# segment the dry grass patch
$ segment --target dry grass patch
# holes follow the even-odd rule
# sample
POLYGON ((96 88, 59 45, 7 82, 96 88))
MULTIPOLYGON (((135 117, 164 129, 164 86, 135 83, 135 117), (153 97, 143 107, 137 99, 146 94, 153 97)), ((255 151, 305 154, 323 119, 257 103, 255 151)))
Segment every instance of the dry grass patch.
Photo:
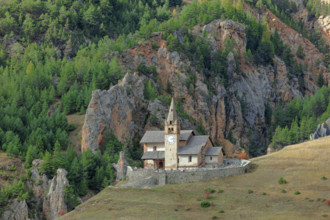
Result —
POLYGON ((294 219, 305 220, 323 218, 322 215, 329 213, 329 208, 324 201, 317 201, 317 198, 330 198, 330 183, 320 178, 330 173, 328 158, 330 151, 330 136, 315 141, 287 147, 281 151, 265 156, 251 160, 258 166, 254 172, 202 182, 158 186, 153 189, 131 189, 107 188, 84 204, 78 206, 76 210, 59 219, 83 219, 145 219, 209 219, 221 210, 226 210, 219 218, 224 219, 272 219, 281 220, 294 219), (203 199, 205 188, 222 189, 226 193, 213 193, 211 198, 206 201, 211 202, 211 207, 203 208, 199 205, 203 199), (288 183, 284 185, 277 184, 280 177, 285 177, 288 183), (303 196, 298 196, 293 193, 298 190, 303 196), (248 194, 247 189, 251 189, 256 193, 248 194), (288 193, 281 193, 284 187, 288 193), (266 197, 262 192, 268 192, 266 197), (303 199, 308 196, 309 200, 303 199))

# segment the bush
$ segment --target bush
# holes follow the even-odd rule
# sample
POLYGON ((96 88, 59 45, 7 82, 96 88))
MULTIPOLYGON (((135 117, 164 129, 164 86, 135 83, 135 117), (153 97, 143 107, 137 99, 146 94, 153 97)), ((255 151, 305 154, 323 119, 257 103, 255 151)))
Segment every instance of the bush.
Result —
POLYGON ((249 189, 248 188, 248 193, 251 194, 253 193, 253 190, 249 189))
POLYGON ((327 180, 328 178, 324 176, 320 178, 322 179, 320 180, 327 180))
POLYGON ((217 219, 219 217, 216 216, 212 216, 212 219, 217 219))
POLYGON ((297 191, 293 194, 297 195, 302 194, 298 191, 297 191))
POLYGON ((209 205, 211 205, 209 201, 201 201, 200 206, 204 208, 209 207, 211 206, 209 205))
POLYGON ((287 182, 282 176, 278 181, 279 184, 287 184, 287 182))
POLYGON ((209 191, 210 193, 214 193, 216 191, 212 188, 208 187, 209 188, 205 188, 204 191, 209 191))
POLYGON ((266 195, 266 192, 263 192, 262 195, 266 195))
POLYGON ((220 213, 224 213, 226 211, 222 210, 217 211, 220 213))
POLYGON ((285 190, 281 190, 282 193, 287 193, 287 191, 285 190))
POLYGON ((8 171, 16 171, 17 169, 17 167, 15 165, 11 165, 8 169, 8 171))
POLYGON ((225 191, 221 189, 220 190, 219 188, 218 193, 223 193, 225 191))

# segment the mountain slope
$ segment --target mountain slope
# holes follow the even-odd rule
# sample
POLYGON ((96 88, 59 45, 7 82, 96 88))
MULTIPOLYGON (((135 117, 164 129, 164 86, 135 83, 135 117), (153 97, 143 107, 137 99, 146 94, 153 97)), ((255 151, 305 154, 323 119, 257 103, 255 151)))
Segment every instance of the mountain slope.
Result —
POLYGON ((256 158, 252 160, 256 165, 255 171, 242 175, 229 177, 205 182, 160 186, 153 189, 121 189, 114 187, 107 188, 94 197, 78 207, 72 212, 60 218, 61 220, 70 219, 185 219, 211 219, 212 215, 227 219, 238 219, 242 218, 251 219, 323 219, 322 215, 330 215, 330 208, 324 204, 323 198, 330 198, 330 180, 321 180, 322 176, 329 175, 330 171, 328 156, 330 152, 330 136, 316 140, 289 146, 276 153, 256 158), (208 187, 225 190, 224 192, 211 194, 209 201, 213 204, 208 208, 200 208, 200 202, 203 198, 204 190, 208 187), (289 183, 280 185, 277 180, 283 176, 289 183), (248 189, 254 190, 253 194, 248 194, 248 189), (299 191, 301 195, 295 195, 295 191, 299 191), (225 213, 217 213, 221 208, 225 213), (284 188, 288 193, 281 193, 284 188))

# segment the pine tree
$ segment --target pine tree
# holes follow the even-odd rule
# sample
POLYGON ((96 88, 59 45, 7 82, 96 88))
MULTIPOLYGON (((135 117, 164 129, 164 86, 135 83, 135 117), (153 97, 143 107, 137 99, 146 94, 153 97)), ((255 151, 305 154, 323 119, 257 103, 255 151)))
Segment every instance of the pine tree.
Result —
POLYGON ((40 169, 40 173, 43 173, 47 175, 49 179, 50 178, 53 177, 55 173, 54 170, 54 166, 52 162, 52 155, 47 151, 46 151, 44 156, 43 159, 44 160, 42 164, 41 162, 40 169))
POLYGON ((38 151, 36 147, 32 145, 31 144, 28 148, 28 150, 25 158, 24 167, 26 168, 30 168, 32 164, 32 161, 38 157, 38 151))
POLYGON ((322 87, 324 85, 324 81, 323 74, 320 72, 317 79, 317 84, 320 86, 318 87, 322 87))

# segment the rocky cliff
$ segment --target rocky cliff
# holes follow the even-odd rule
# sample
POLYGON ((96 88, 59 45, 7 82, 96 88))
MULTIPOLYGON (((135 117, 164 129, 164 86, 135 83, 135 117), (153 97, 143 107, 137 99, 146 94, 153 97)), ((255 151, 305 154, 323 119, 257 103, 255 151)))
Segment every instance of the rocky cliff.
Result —
MULTIPOLYGON (((143 94, 145 80, 149 79, 153 81, 158 88, 166 88, 168 81, 172 85, 174 98, 184 99, 183 104, 184 111, 195 121, 201 120, 211 138, 225 146, 227 154, 231 154, 234 146, 227 141, 229 134, 235 139, 241 139, 241 144, 245 146, 250 145, 251 141, 255 141, 255 145, 258 149, 258 153, 266 153, 266 144, 267 123, 265 119, 265 104, 269 102, 272 108, 280 100, 291 100, 296 97, 304 97, 298 87, 298 78, 288 79, 288 71, 283 61, 275 56, 275 66, 252 66, 246 63, 243 56, 245 51, 246 37, 244 26, 231 20, 216 20, 206 25, 196 26, 193 32, 196 36, 201 36, 203 30, 207 32, 207 39, 212 46, 212 51, 220 50, 225 47, 225 38, 234 39, 234 51, 227 56, 227 69, 229 73, 229 86, 225 86, 218 77, 212 82, 215 89, 211 92, 207 85, 205 76, 195 68, 192 62, 183 54, 176 51, 171 51, 167 48, 166 41, 161 39, 161 34, 156 34, 147 42, 142 43, 128 50, 111 55, 118 58, 124 71, 136 71, 138 65, 143 62, 147 66, 155 65, 159 77, 159 81, 143 75, 127 73, 122 81, 107 91, 94 90, 86 115, 82 137, 82 150, 89 148, 94 151, 98 149, 106 130, 111 128, 120 140, 130 137, 142 135, 145 129, 151 128, 148 118, 152 115, 156 115, 159 125, 161 126, 168 108, 168 103, 156 99, 152 101, 145 100, 143 94), (196 73, 196 80, 193 93, 190 92, 185 82, 191 72, 196 73), (158 44, 159 48, 153 48, 151 43, 158 44)), ((304 76, 306 89, 304 93, 313 94, 317 89, 311 72, 305 71, 304 76)), ((182 129, 196 129, 196 124, 182 116, 182 129)), ((316 57, 322 58, 321 54, 316 51, 310 54, 311 58, 316 57)), ((174 36, 180 41, 182 37, 179 30, 174 36)), ((316 47, 311 47, 312 52, 316 47)), ((303 38, 301 43, 306 42, 303 38)))

